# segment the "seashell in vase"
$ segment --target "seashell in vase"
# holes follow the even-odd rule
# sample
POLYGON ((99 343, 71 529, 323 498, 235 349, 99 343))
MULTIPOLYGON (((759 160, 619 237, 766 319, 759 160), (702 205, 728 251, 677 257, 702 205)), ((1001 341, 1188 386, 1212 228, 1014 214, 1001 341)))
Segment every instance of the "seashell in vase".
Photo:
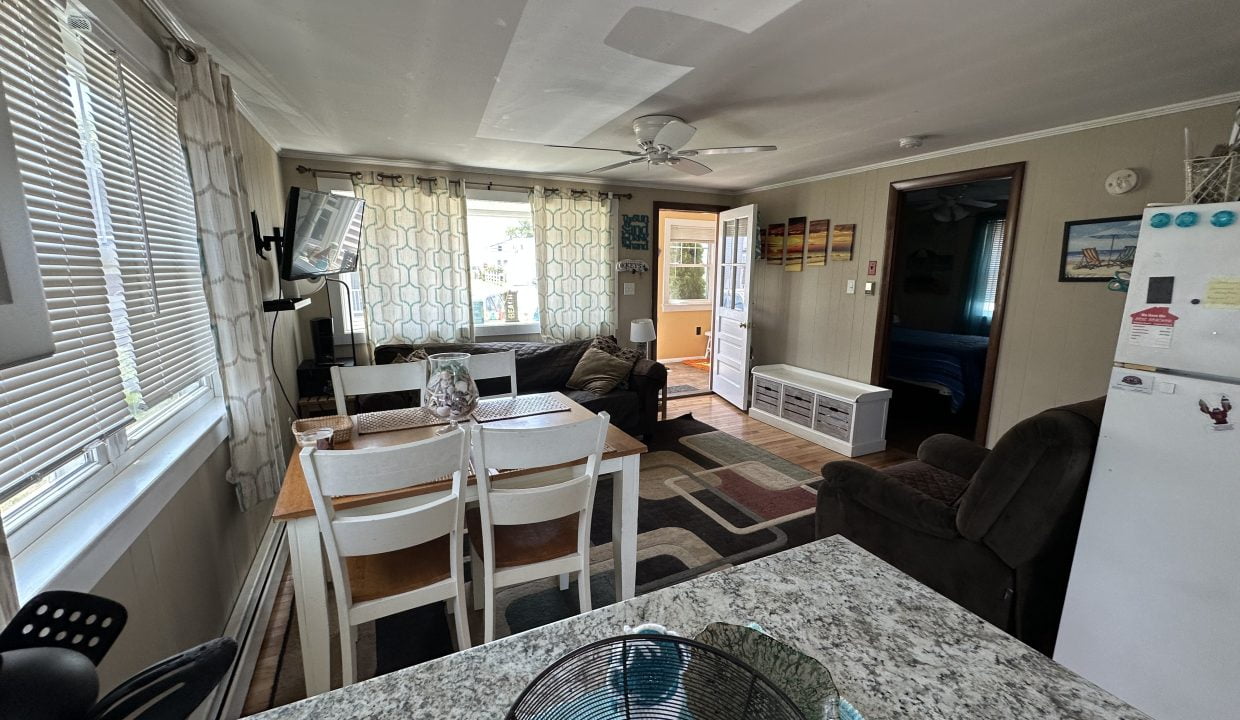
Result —
POLYGON ((465 353, 440 353, 429 356, 429 368, 428 379, 424 394, 424 403, 436 416, 448 419, 450 424, 449 429, 454 429, 460 421, 467 418, 477 407, 479 394, 477 387, 469 371, 470 354, 465 353))

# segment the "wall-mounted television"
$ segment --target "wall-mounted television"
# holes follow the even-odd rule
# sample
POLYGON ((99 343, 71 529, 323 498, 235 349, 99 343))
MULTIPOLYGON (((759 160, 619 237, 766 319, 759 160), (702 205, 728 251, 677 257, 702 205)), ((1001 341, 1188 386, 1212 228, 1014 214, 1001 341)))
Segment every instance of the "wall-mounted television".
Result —
POLYGON ((364 202, 358 198, 294 187, 288 195, 281 258, 281 276, 288 281, 352 272, 356 270, 361 239, 361 227, 364 202))

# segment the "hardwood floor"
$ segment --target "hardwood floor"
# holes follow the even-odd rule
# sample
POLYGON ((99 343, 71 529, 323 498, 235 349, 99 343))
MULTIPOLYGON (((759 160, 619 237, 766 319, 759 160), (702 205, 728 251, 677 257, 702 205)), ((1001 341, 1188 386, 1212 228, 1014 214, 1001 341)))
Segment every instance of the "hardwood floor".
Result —
POLYGON ((710 384, 709 372, 686 365, 681 362, 665 363, 668 373, 667 387, 669 388, 669 399, 688 395, 692 395, 709 390, 710 384), (691 387, 697 389, 692 391, 685 390, 675 391, 670 390, 677 387, 691 387))
MULTIPOLYGON (((720 397, 714 394, 685 398, 669 399, 667 417, 671 419, 691 412, 693 417, 731 435, 763 448, 781 457, 808 469, 818 471, 826 462, 850 459, 845 456, 782 430, 753 419, 720 397)), ((886 451, 851 459, 878 468, 909 460, 913 457, 902 451, 890 449, 886 451)))
MULTIPOLYGON (((672 419, 690 413, 697 419, 733 436, 765 449, 803 467, 816 472, 828 461, 849 459, 844 456, 774 427, 753 419, 716 395, 693 396, 668 400, 668 418, 672 419)), ((276 696, 275 679, 279 675, 293 608, 292 578, 286 573, 280 587, 247 698, 243 716, 297 699, 276 696)), ((874 467, 882 467, 912 459, 909 454, 895 449, 853 459, 874 467)))

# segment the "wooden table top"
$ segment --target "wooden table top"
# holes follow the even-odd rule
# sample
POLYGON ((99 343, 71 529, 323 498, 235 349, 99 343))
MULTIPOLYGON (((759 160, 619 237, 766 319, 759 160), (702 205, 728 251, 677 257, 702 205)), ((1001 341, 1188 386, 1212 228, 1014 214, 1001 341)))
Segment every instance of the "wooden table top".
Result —
MULTIPOLYGON (((284 521, 314 515, 314 510, 300 462, 301 447, 297 447, 290 457, 282 486, 273 513, 273 520, 284 521)), ((541 428, 574 422, 594 416, 592 412, 560 393, 551 394, 569 407, 569 410, 488 422, 486 427, 507 428, 541 428)), ((359 449, 385 447, 431 438, 443 425, 361 435, 355 432, 351 442, 340 444, 336 449, 359 449)), ((335 498, 334 506, 339 509, 359 507, 381 502, 447 490, 451 485, 450 480, 428 483, 393 491, 335 498)), ((643 453, 648 449, 643 443, 612 425, 608 429, 603 460, 643 453)), ((499 478, 520 474, 520 471, 497 474, 499 478)))

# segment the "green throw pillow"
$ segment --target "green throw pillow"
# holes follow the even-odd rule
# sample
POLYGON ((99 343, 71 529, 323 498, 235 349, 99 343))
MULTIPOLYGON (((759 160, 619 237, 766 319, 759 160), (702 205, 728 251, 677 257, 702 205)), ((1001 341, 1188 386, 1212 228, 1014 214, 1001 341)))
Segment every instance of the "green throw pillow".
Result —
POLYGON ((634 364, 634 360, 618 358, 594 347, 587 349, 576 366, 567 384, 570 389, 587 390, 601 395, 608 393, 629 375, 634 364))

